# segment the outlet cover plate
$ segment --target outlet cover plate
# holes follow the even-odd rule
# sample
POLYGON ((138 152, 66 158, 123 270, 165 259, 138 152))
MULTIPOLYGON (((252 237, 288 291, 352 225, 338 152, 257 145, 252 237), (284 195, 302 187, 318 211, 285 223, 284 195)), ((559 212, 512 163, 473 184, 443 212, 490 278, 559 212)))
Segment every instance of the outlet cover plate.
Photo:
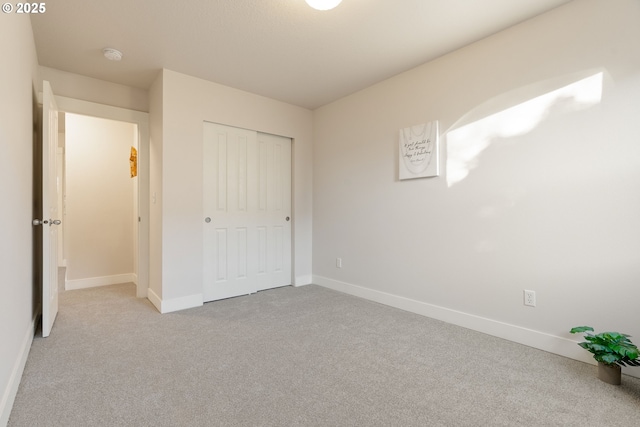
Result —
POLYGON ((535 291, 529 290, 524 290, 524 305, 527 306, 535 307, 536 305, 536 295, 535 291))

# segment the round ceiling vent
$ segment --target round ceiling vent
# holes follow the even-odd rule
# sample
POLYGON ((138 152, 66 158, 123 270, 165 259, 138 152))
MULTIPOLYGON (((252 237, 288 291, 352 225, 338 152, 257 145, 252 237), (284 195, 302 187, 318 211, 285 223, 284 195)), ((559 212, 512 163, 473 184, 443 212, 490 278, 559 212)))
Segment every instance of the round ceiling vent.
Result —
POLYGON ((106 58, 113 61, 120 61, 122 58, 123 54, 119 51, 115 49, 111 48, 105 48, 104 50, 103 48, 103 53, 106 58))

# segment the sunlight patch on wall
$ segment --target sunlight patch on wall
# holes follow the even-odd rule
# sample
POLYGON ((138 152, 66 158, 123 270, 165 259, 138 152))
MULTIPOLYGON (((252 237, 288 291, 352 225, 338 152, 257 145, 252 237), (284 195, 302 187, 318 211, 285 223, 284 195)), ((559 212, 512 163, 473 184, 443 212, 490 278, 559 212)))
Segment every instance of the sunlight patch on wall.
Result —
POLYGON ((546 118, 564 113, 582 110, 600 103, 602 97, 603 79, 603 71, 591 76, 529 100, 448 132, 447 137, 447 166, 446 171, 448 188, 460 182, 468 176, 471 170, 478 167, 480 154, 490 146, 493 140, 500 138, 516 137, 532 131, 543 122, 546 118))

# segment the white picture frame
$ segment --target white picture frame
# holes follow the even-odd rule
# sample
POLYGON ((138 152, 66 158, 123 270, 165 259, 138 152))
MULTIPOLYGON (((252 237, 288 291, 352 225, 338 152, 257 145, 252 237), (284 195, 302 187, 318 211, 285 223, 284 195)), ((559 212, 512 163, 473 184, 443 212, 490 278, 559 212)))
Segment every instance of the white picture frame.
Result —
POLYGON ((399 134, 399 179, 404 180, 409 179, 439 176, 439 143, 438 120, 400 129, 399 134))

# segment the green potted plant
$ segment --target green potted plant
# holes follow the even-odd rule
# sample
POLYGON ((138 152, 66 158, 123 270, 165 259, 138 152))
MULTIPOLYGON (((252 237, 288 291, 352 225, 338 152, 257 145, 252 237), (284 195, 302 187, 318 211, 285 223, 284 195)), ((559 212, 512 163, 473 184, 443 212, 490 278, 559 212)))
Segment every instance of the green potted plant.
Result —
POLYGON ((598 363, 598 378, 601 380, 611 384, 618 385, 621 383, 621 366, 640 366, 639 355, 639 349, 629 339, 629 335, 616 332, 605 332, 597 334, 589 333, 595 330, 589 326, 579 326, 571 329, 570 333, 585 333, 584 337, 585 341, 577 344, 592 353, 594 358, 598 363))

